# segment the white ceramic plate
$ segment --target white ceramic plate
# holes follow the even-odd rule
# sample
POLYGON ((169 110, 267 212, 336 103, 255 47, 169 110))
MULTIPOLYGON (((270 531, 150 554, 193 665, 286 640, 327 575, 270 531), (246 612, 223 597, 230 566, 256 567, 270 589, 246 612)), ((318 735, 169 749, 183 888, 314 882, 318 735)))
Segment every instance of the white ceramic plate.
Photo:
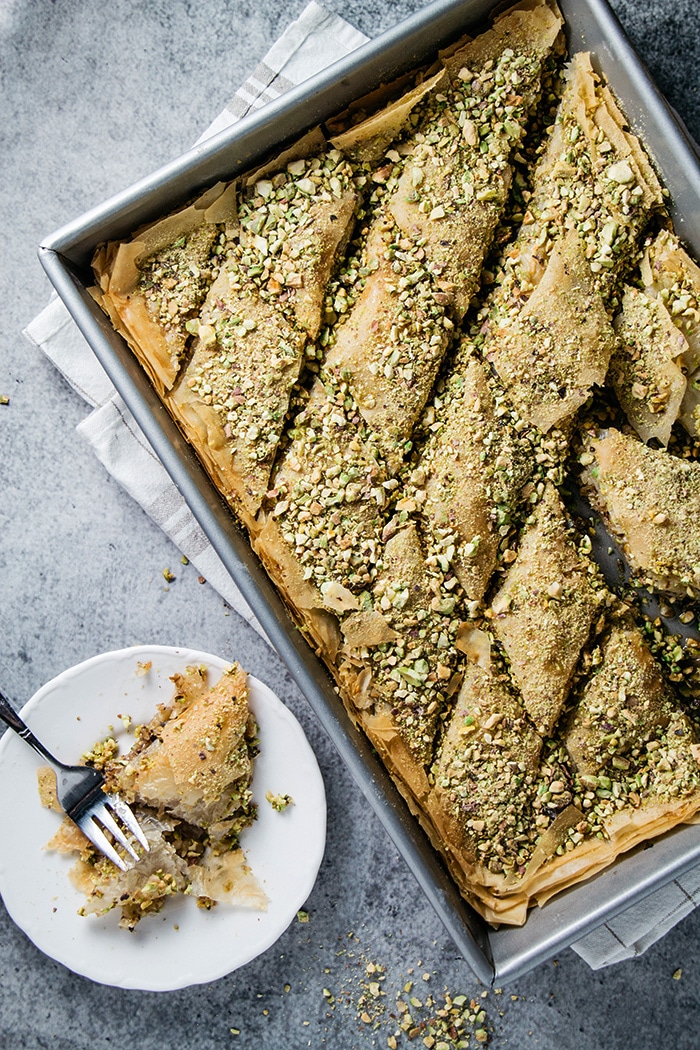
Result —
MULTIPOLYGON (((35 770, 45 762, 9 729, 0 742, 0 891, 11 917, 43 952, 76 972, 103 984, 159 992, 212 981, 247 963, 271 946, 292 922, 314 885, 325 846, 326 806, 323 781, 312 750, 297 720, 268 687, 250 676, 250 703, 260 728, 260 752, 255 761, 253 788, 259 818, 240 837, 249 864, 270 900, 266 913, 220 904, 209 911, 198 908, 193 899, 180 897, 168 902, 160 914, 144 918, 133 933, 118 928, 117 910, 102 917, 77 915, 83 899, 68 880, 73 859, 42 849, 60 824, 60 815, 40 807, 35 770), (291 794, 295 804, 278 814, 265 799, 266 792, 291 794)), ((43 687, 25 706, 21 714, 40 740, 62 760, 77 764, 81 753, 114 730, 126 751, 134 737, 122 730, 117 714, 129 713, 136 724, 151 719, 158 703, 170 701, 174 688, 168 677, 194 663, 207 665, 214 679, 229 664, 221 658, 192 650, 157 646, 141 646, 97 656, 59 675, 43 687), (152 668, 144 677, 136 674, 139 662, 152 662, 152 668)))

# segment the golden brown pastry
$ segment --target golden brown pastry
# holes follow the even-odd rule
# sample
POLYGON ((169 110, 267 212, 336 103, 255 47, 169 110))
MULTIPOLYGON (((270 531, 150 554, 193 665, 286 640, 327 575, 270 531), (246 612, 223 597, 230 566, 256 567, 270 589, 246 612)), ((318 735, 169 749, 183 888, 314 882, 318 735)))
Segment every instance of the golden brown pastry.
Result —
POLYGON ((522 847, 535 839, 532 805, 537 783, 543 740, 534 729, 517 697, 509 687, 507 676, 493 668, 469 662, 445 732, 438 756, 432 768, 434 783, 432 803, 438 812, 437 824, 445 828, 447 841, 458 843, 474 865, 491 866, 493 870, 510 872, 529 859, 529 850, 522 847))
POLYGON ((441 414, 430 414, 433 421, 408 489, 423 496, 418 505, 424 528, 432 534, 439 530, 456 535, 456 551, 451 563, 468 600, 481 601, 496 567, 503 528, 510 523, 521 500, 521 491, 531 473, 532 446, 521 441, 508 414, 499 411, 501 400, 490 376, 488 367, 476 356, 470 355, 464 368, 457 364, 441 414))
POLYGON ((680 594, 700 587, 700 463, 687 461, 648 447, 636 438, 612 429, 589 437, 586 443, 588 465, 583 476, 593 503, 609 526, 612 533, 620 538, 629 563, 641 579, 662 590, 680 594))
POLYGON ((484 352, 497 371, 522 416, 544 431, 568 423, 595 387, 603 384, 615 342, 607 310, 616 290, 616 280, 635 250, 640 234, 652 211, 662 205, 661 187, 638 141, 626 129, 625 120, 606 86, 594 74, 587 55, 578 54, 572 60, 554 128, 543 157, 533 177, 533 190, 523 222, 492 293, 484 352))
POLYGON ((135 744, 125 756, 116 755, 117 748, 97 748, 94 756, 104 770, 107 787, 129 802, 149 842, 149 849, 124 873, 93 849, 76 826, 66 821, 46 848, 82 854, 70 875, 73 882, 87 897, 80 914, 103 914, 117 907, 121 911, 120 927, 133 929, 145 914, 159 912, 168 897, 180 893, 192 894, 207 908, 218 901, 265 910, 268 900, 248 866, 238 840, 240 832, 254 821, 256 812, 250 788, 256 744, 257 727, 248 706, 247 674, 234 664, 211 686, 205 668, 192 667, 172 678, 177 688, 170 706, 161 710, 148 725, 139 727, 135 744))
POLYGON ((680 420, 688 432, 695 437, 700 436, 700 269, 683 248, 678 238, 669 230, 662 230, 646 247, 641 266, 641 277, 647 293, 655 297, 666 309, 674 325, 678 328, 686 342, 682 355, 682 362, 688 378, 680 415, 680 420))
POLYGON ((611 360, 610 381, 629 422, 644 442, 655 439, 665 446, 669 443, 672 427, 678 417, 686 390, 686 380, 681 367, 682 360, 688 350, 688 344, 683 335, 674 325, 668 313, 661 303, 635 288, 626 287, 622 301, 622 311, 615 320, 615 330, 620 343, 611 360))
POLYGON ((516 559, 509 568, 492 602, 494 631, 504 647, 515 679, 522 693, 522 702, 539 731, 547 735, 551 732, 567 696, 579 656, 600 613, 606 591, 601 580, 592 575, 590 562, 580 554, 568 526, 564 510, 555 488, 549 484, 534 513, 532 522, 523 533, 516 559))
POLYGON ((584 686, 581 697, 564 732, 564 740, 579 773, 596 776, 610 763, 614 769, 628 770, 631 763, 630 753, 645 749, 648 743, 656 739, 656 731, 664 733, 677 709, 677 700, 669 683, 664 679, 661 668, 645 644, 640 631, 631 622, 612 626, 600 645, 600 660, 595 673, 584 686))
POLYGON ((236 228, 236 184, 219 183, 186 208, 138 232, 131 241, 105 246, 97 252, 93 265, 99 287, 97 297, 117 328, 125 337, 161 395, 170 389, 178 377, 190 336, 189 326, 195 319, 224 255, 226 243, 236 228))

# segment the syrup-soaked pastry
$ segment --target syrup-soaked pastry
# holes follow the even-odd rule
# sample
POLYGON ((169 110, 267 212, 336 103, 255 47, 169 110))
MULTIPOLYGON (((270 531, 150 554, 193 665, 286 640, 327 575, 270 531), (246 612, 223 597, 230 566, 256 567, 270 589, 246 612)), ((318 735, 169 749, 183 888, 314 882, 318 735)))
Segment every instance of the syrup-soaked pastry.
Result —
POLYGON ((299 376, 304 358, 305 336, 252 285, 241 282, 236 271, 226 266, 213 284, 198 321, 198 333, 191 358, 179 384, 167 397, 167 404, 192 443, 204 449, 206 465, 215 482, 247 526, 252 524, 265 494, 292 389, 299 376))
POLYGON ((353 180, 354 170, 337 150, 330 149, 314 135, 306 139, 308 149, 315 145, 317 153, 288 160, 285 168, 276 172, 271 164, 249 180, 238 210, 241 229, 238 252, 231 263, 238 273, 249 277, 260 289, 262 295, 285 310, 310 339, 316 339, 321 326, 323 302, 330 277, 351 236, 358 196, 353 180))
POLYGON ((386 475, 369 445, 364 442, 359 412, 335 374, 325 372, 314 384, 305 405, 292 417, 288 443, 275 468, 253 538, 254 548, 275 579, 282 581, 288 601, 311 632, 312 640, 334 656, 339 642, 337 615, 357 609, 358 595, 368 588, 376 574, 377 552, 383 524, 379 516, 386 494, 383 485, 386 475))
POLYGON ((66 821, 46 848, 82 855, 70 873, 73 884, 88 897, 80 910, 81 915, 103 914, 115 908, 121 911, 120 927, 132 930, 143 916, 160 912, 168 897, 181 893, 195 896, 208 908, 218 901, 265 911, 268 899, 248 866, 238 842, 240 832, 254 822, 256 812, 251 789, 257 727, 248 705, 247 674, 235 663, 210 685, 205 668, 191 667, 172 677, 176 687, 172 701, 140 730, 130 751, 121 757, 95 748, 109 788, 129 802, 150 844, 128 871, 120 872, 108 859, 98 854, 75 826, 66 821))
POLYGON ((534 825, 532 808, 543 743, 504 674, 469 661, 466 668, 462 685, 454 704, 432 772, 434 783, 431 799, 439 815, 438 826, 444 829, 446 841, 459 844, 472 865, 486 865, 498 858, 500 872, 509 872, 529 859, 530 851, 522 846, 531 843, 534 825), (497 855, 494 850, 495 845, 501 846, 497 855))
POLYGON ((341 668, 341 676, 355 706, 362 710, 363 723, 378 748, 410 785, 425 784, 423 768, 430 763, 437 726, 456 685, 455 669, 460 660, 457 643, 458 622, 453 615, 457 602, 454 594, 444 587, 446 575, 434 554, 424 550, 415 524, 396 527, 384 544, 381 568, 365 601, 351 618, 348 633, 344 620, 341 626, 345 640, 345 663, 341 668), (365 636, 379 628, 378 615, 385 625, 381 643, 370 647, 365 636))
POLYGON ((588 398, 593 387, 603 385, 615 343, 613 330, 577 233, 573 230, 557 241, 549 257, 545 271, 520 313, 494 329, 487 355, 523 418, 545 432, 568 421, 588 398))
POLYGON ((161 395, 172 387, 178 377, 191 337, 190 325, 196 317, 222 261, 227 241, 234 234, 237 224, 236 183, 219 183, 186 208, 138 232, 130 241, 105 246, 98 250, 93 265, 99 287, 95 295, 118 329, 125 337, 161 395))
POLYGON ((493 599, 493 628, 507 654, 513 675, 521 691, 523 704, 540 733, 551 732, 567 696, 580 654, 600 613, 605 594, 604 586, 591 572, 592 564, 579 553, 570 533, 562 504, 555 488, 547 483, 544 494, 533 515, 534 520, 524 531, 516 559, 506 573, 502 584, 493 599))
POLYGON ((248 702, 247 674, 235 663, 211 686, 196 681, 197 669, 189 673, 195 680, 195 687, 190 689, 186 676, 174 676, 177 694, 170 717, 146 746, 133 751, 112 770, 107 766, 106 774, 122 796, 156 808, 161 807, 171 815, 204 828, 230 818, 239 807, 242 794, 248 791, 253 769, 250 742, 255 733, 248 702))
POLYGON ((599 644, 599 659, 596 663, 595 672, 586 682, 579 700, 563 733, 564 740, 579 773, 595 776, 609 765, 616 769, 628 770, 634 754, 645 751, 647 745, 666 730, 678 707, 677 700, 659 665, 647 647, 638 628, 629 621, 613 625, 599 644))
POLYGON ((484 350, 525 419, 544 430, 565 425, 587 399, 593 386, 602 386, 615 343, 607 311, 615 291, 617 278, 632 255, 640 233, 652 210, 662 205, 661 187, 637 139, 627 131, 624 118, 606 87, 596 78, 586 54, 573 57, 551 139, 534 175, 532 194, 525 217, 491 297, 484 350))
POLYGON ((369 271, 362 290, 347 318, 339 327, 326 361, 326 368, 336 370, 343 377, 384 459, 396 470, 406 455, 406 445, 433 383, 454 327, 446 311, 447 298, 426 267, 424 249, 401 237, 393 223, 380 218, 371 229, 364 254, 364 268, 369 271))
POLYGON ((620 280, 637 250, 640 232, 650 216, 663 205, 661 185, 638 139, 629 131, 627 122, 607 85, 594 73, 588 53, 575 53, 567 68, 565 86, 554 125, 541 160, 533 176, 531 195, 522 225, 508 257, 508 262, 498 295, 500 310, 507 310, 532 292, 544 275, 552 248, 570 229, 577 232, 597 286, 606 304, 613 298, 620 280))
POLYGON ((700 464, 668 455, 664 451, 649 448, 636 438, 612 428, 597 435, 587 435, 583 481, 590 493, 592 502, 614 535, 620 538, 628 562, 640 579, 664 591, 680 594, 700 588, 700 464))
POLYGON ((629 286, 625 290, 622 302, 622 310, 615 320, 615 330, 620 344, 611 358, 610 381, 629 422, 644 442, 655 439, 665 446, 669 443, 672 427, 679 414, 686 390, 686 381, 680 363, 689 346, 682 333, 677 329, 663 305, 640 290, 629 286))
POLYGON ((521 441, 512 424, 510 413, 502 411, 504 396, 496 392, 487 366, 475 356, 470 356, 463 368, 457 363, 444 404, 423 447, 412 481, 416 490, 421 492, 420 512, 424 528, 434 534, 436 530, 456 533, 458 539, 452 565, 468 599, 478 601, 482 599, 496 566, 502 528, 513 516, 521 491, 531 472, 531 446, 521 441))
POLYGON ((682 354, 682 363, 687 376, 687 384, 679 418, 686 430, 693 436, 700 437, 700 269, 683 248, 678 238, 669 230, 663 230, 646 246, 641 265, 641 277, 647 293, 657 298, 666 309, 673 323, 680 331, 687 343, 682 354))

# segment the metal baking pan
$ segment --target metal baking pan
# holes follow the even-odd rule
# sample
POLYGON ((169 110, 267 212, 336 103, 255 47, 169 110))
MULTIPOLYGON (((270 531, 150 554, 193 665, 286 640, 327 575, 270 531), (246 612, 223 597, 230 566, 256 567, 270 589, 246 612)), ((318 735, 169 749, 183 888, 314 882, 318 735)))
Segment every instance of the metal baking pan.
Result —
MULTIPOLYGON (((232 177, 371 90, 430 59, 435 51, 482 21, 495 5, 492 0, 435 0, 413 16, 287 94, 48 237, 38 249, 45 271, 256 615, 468 964, 481 981, 502 983, 523 974, 700 862, 700 827, 682 827, 618 860, 606 871, 532 911, 523 927, 493 930, 464 902, 442 863, 366 739, 353 727, 326 671, 292 623, 282 601, 196 457, 156 395, 134 356, 89 295, 91 256, 98 243, 128 235, 141 224, 156 219, 211 183, 232 177)), ((700 257, 700 168, 691 140, 646 73, 605 0, 560 0, 571 51, 588 50, 620 100, 631 126, 657 160, 670 195, 676 229, 694 254, 700 257)))

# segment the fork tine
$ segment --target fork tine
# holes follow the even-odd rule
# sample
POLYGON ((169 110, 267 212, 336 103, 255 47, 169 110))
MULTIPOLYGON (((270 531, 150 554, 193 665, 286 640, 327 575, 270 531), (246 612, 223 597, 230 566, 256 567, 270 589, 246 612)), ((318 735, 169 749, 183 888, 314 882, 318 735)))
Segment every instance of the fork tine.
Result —
POLYGON ((130 808, 125 801, 118 796, 113 794, 108 794, 106 797, 108 805, 112 808, 123 823, 129 830, 143 847, 145 851, 149 851, 150 847, 144 832, 130 808))
POLYGON ((109 841, 107 837, 94 820, 90 817, 85 817, 80 822, 79 826, 81 830, 89 840, 123 872, 128 871, 128 866, 120 856, 109 841))
POLYGON ((91 815, 94 820, 98 821, 111 833, 113 837, 134 860, 138 860, 138 855, 126 836, 112 816, 107 807, 103 805, 93 811, 91 815))
POLYGON ((84 766, 69 766, 55 758, 33 734, 0 690, 0 720, 4 722, 61 773, 56 785, 59 803, 68 817, 74 821, 92 844, 123 871, 128 871, 128 866, 96 822, 101 821, 114 839, 136 862, 140 857, 106 807, 111 807, 146 852, 150 848, 144 833, 127 804, 116 795, 107 795, 103 792, 104 774, 96 769, 84 766))

